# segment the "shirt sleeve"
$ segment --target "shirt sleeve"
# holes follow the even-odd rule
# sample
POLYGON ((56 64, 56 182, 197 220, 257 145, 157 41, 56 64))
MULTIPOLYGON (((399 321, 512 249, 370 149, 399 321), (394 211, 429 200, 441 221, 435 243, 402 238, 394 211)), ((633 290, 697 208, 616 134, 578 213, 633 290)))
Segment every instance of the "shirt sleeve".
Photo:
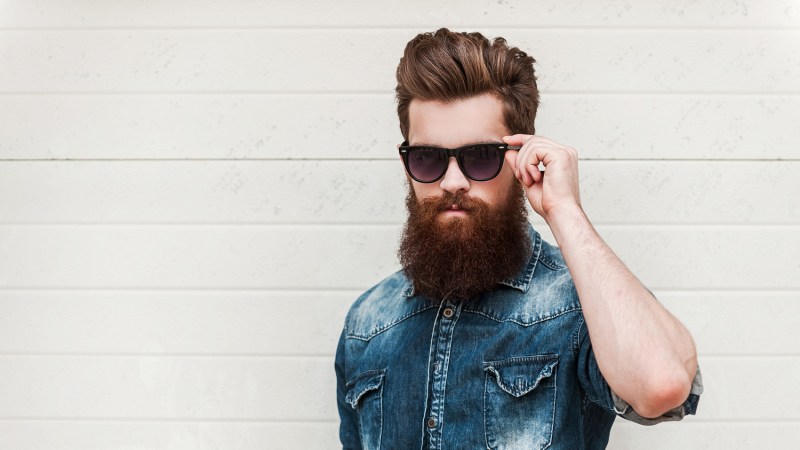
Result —
POLYGON ((667 421, 679 421, 688 414, 696 414, 699 398, 703 391, 702 377, 699 366, 694 377, 690 392, 684 403, 656 418, 646 418, 641 416, 626 402, 611 390, 601 373, 594 354, 585 321, 581 320, 577 341, 579 346, 578 353, 578 379, 589 400, 610 412, 633 422, 644 425, 653 425, 667 421))
POLYGON ((336 393, 338 410, 340 418, 339 437, 344 450, 355 449, 362 449, 358 429, 358 418, 354 410, 345 400, 346 393, 345 362, 345 330, 343 330, 339 339, 335 359, 335 368, 337 387, 336 393))

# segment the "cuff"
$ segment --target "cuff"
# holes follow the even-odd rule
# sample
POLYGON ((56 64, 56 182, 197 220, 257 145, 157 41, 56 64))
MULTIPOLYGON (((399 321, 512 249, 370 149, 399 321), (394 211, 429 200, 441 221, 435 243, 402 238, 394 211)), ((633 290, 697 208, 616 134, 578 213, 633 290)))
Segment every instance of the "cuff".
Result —
POLYGON ((636 423, 644 425, 653 425, 667 421, 679 421, 687 414, 695 415, 699 399, 703 391, 702 375, 698 366, 692 385, 689 396, 683 404, 678 406, 655 418, 646 418, 641 416, 625 401, 612 391, 611 394, 614 404, 614 412, 621 417, 636 423))

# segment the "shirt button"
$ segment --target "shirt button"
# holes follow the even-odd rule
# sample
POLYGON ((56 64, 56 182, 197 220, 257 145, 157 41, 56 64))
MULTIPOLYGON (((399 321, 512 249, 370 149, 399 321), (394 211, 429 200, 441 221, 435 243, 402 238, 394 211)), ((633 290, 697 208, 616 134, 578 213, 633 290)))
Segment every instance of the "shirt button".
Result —
POLYGON ((434 371, 437 372, 440 370, 440 363, 438 362, 434 362, 433 368, 434 366, 434 371))
POLYGON ((429 418, 427 422, 427 426, 430 428, 434 428, 436 425, 436 419, 432 417, 430 418, 429 418))
POLYGON ((444 308, 443 315, 447 318, 448 318, 452 317, 453 313, 454 313, 452 309, 450 308, 446 308, 445 310, 444 308))

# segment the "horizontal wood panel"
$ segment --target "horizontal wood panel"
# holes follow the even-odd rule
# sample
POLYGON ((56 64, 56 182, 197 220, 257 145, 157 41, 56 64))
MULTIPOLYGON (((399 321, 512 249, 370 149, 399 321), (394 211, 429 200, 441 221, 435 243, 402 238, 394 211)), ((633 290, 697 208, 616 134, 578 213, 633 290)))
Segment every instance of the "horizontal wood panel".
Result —
POLYGON ((303 0, 276 5, 271 2, 235 2, 231 5, 244 4, 246 14, 239 8, 222 8, 213 0, 160 2, 156 0, 127 2, 115 7, 101 7, 90 0, 70 0, 53 5, 42 1, 6 1, 0 9, 0 28, 33 27, 245 27, 404 27, 435 28, 447 23, 450 27, 482 25, 510 27, 584 26, 593 27, 671 27, 769 27, 800 26, 800 15, 791 0, 746 1, 734 3, 722 0, 698 2, 682 2, 655 6, 649 3, 631 3, 620 0, 597 2, 570 0, 556 2, 469 2, 465 3, 448 1, 434 3, 412 0, 402 3, 380 3, 358 0, 332 3, 319 0, 303 0))
POLYGON ((790 449, 793 442, 797 441, 797 432, 800 422, 794 421, 747 423, 749 422, 721 423, 711 423, 691 416, 682 421, 662 423, 654 427, 647 427, 625 422, 624 418, 616 420, 608 445, 608 449, 646 449, 653 450, 660 449, 669 450, 678 448, 691 449, 719 450, 769 448, 774 449, 790 449))
MULTIPOLYGON (((381 224, 400 224, 406 220, 405 197, 407 189, 405 172, 399 160, 381 161, 162 161, 0 162, 0 192, 10 194, 0 196, 1 223, 162 223, 381 224)), ((745 162, 585 161, 580 164, 582 205, 595 224, 800 224, 800 187, 797 181, 800 162, 745 162)), ((543 219, 529 208, 529 219, 543 227, 543 219)))
MULTIPOLYGON (((0 356, 0 419, 49 418, 140 419, 265 420, 336 420, 335 381, 332 358, 288 358, 102 357, 0 356)), ((800 357, 718 358, 707 357, 700 360, 705 390, 698 408, 698 415, 706 420, 800 420, 800 405, 795 401, 800 392, 796 382, 800 374, 800 357)))
POLYGON ((215 422, 117 422, 105 420, 98 422, 56 421, 38 422, 0 421, 0 447, 5 449, 28 450, 56 449, 61 450, 125 450, 132 449, 163 450, 212 450, 317 449, 342 449, 338 437, 338 424, 332 421, 291 423, 215 422))
MULTIPOLYGON (((395 69, 406 43, 416 34, 410 30, 150 30, 36 31, 7 31, 0 34, 0 49, 4 62, 0 75, 0 93, 41 92, 293 92, 326 91, 391 92, 395 85, 395 69)), ((488 35, 500 34, 537 58, 540 88, 546 91, 619 92, 713 92, 718 93, 799 92, 800 80, 800 30, 739 31, 633 30, 560 30, 484 29, 488 35)))
MULTIPOLYGON (((238 355, 333 356, 348 308, 361 291, 325 292, 210 292, 20 291, 0 290, 0 354, 131 354, 238 355)), ((800 340, 795 338, 800 325, 800 291, 786 292, 690 292, 656 291, 655 295, 692 333, 701 357, 708 355, 800 355, 800 340)))
MULTIPOLYGON (((0 285, 9 288, 185 288, 360 289, 370 286, 398 268, 395 254, 401 231, 399 226, 252 226, 196 225, 132 226, 118 225, 96 226, 26 226, 0 226, 0 285)), ((738 227, 600 226, 597 230, 628 266, 652 289, 800 289, 800 263, 796 257, 800 252, 797 227, 738 227)), ((542 229, 544 239, 554 242, 551 234, 542 229)))
POLYGON ((264 420, 331 420, 336 419, 335 378, 332 358, 297 359, 293 358, 247 358, 241 357, 219 358, 49 356, 0 357, 0 419, 44 418, 160 419, 164 420, 181 418, 211 420, 253 419, 264 420))
MULTIPOLYGON (((174 422, 162 423, 115 422, 111 421, 91 422, 57 421, 35 422, 0 421, 0 447, 18 450, 37 450, 55 448, 62 450, 102 450, 130 448, 145 448, 151 450, 262 450, 266 448, 305 449, 342 449, 338 439, 338 422, 270 423, 239 423, 235 422, 189 423, 174 422)), ((631 450, 645 448, 652 450, 670 450, 676 448, 719 450, 759 448, 787 448, 786 443, 794 442, 799 422, 748 422, 726 423, 697 421, 691 416, 680 422, 660 424, 654 428, 628 424, 622 419, 617 420, 611 432, 609 449, 631 450)))
POLYGON ((347 310, 360 293, 356 291, 334 292, 168 292, 136 292, 0 291, 0 353, 118 353, 240 355, 334 355, 347 310))
MULTIPOLYGON (((151 158, 308 158, 325 159, 348 158, 396 159, 395 147, 402 141, 392 94, 329 95, 219 94, 110 95, 6 95, 0 102, 0 158, 11 159, 151 158)), ((672 159, 722 159, 761 158, 800 159, 800 127, 794 126, 800 114, 800 96, 738 96, 619 94, 561 94, 543 93, 537 117, 536 132, 578 149, 583 158, 672 159)))

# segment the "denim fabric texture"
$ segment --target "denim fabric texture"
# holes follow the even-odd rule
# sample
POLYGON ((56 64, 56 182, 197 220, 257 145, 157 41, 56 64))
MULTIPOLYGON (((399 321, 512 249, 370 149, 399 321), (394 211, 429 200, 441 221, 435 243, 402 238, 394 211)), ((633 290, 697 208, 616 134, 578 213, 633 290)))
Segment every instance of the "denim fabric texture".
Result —
POLYGON ((629 405, 610 390, 597 365, 574 284, 558 248, 542 240, 538 232, 529 226, 533 254, 517 276, 503 281, 498 288, 468 301, 432 301, 416 294, 402 270, 392 274, 361 295, 349 310, 336 352, 337 401, 340 418, 340 439, 345 449, 605 449, 612 425, 617 415, 641 424, 650 425, 695 414, 702 386, 699 368, 690 394, 684 404, 655 419, 642 418, 629 405))

